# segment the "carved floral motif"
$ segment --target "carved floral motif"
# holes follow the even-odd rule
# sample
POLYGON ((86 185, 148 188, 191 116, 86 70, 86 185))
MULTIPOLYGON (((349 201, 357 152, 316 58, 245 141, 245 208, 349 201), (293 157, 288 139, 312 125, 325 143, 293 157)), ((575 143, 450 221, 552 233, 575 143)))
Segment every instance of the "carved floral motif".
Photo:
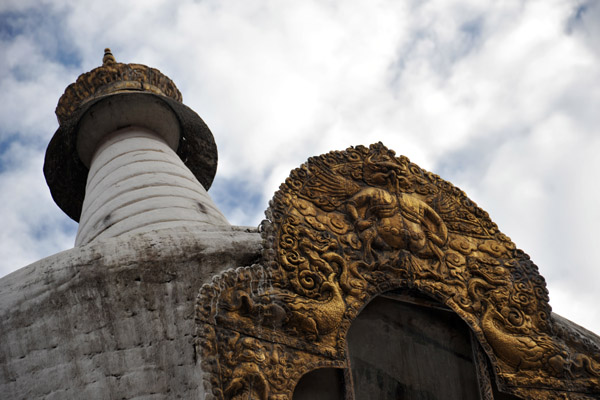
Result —
POLYGON ((207 356, 223 360, 219 370, 211 370, 210 376, 219 375, 221 391, 216 397, 231 398, 240 390, 226 388, 269 387, 269 391, 253 394, 254 398, 279 398, 264 393, 291 394, 299 376, 293 372, 301 365, 313 364, 319 360, 324 365, 345 365, 345 337, 351 322, 370 299, 385 291, 402 287, 417 289, 452 308, 471 328, 492 362, 499 386, 527 398, 538 398, 536 392, 575 391, 583 393, 600 393, 600 357, 591 345, 555 336, 545 281, 527 255, 517 248, 462 191, 435 175, 423 170, 403 156, 398 157, 380 143, 368 148, 361 146, 312 158, 292 173, 273 198, 262 226, 265 247, 260 265, 229 271, 202 289, 197 308, 198 326, 227 331, 236 340, 215 338, 215 344, 201 345, 207 356), (267 366, 283 360, 300 359, 299 364, 285 361, 276 375, 269 375, 267 366), (278 374, 298 376, 286 380, 286 390, 279 388, 273 378, 278 374), (226 355, 237 345, 247 346, 248 357, 226 355))

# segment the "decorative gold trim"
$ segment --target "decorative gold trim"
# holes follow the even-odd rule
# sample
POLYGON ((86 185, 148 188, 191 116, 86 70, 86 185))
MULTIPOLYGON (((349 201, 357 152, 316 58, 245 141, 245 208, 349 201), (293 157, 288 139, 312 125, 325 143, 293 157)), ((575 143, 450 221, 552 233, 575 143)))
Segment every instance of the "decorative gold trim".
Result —
POLYGON ((68 86, 59 101, 55 111, 60 125, 64 124, 80 105, 99 97, 126 91, 144 91, 169 97, 177 101, 182 102, 181 94, 172 80, 158 70, 139 64, 127 64, 117 63, 109 48, 105 50, 105 54, 103 58, 103 65, 79 76, 75 82, 68 86))
POLYGON ((294 170, 273 198, 262 226, 265 245, 261 264, 229 271, 202 288, 197 304, 198 346, 207 374, 207 384, 216 398, 237 398, 238 393, 248 393, 257 370, 262 373, 268 388, 248 398, 288 399, 306 365, 344 366, 346 358, 346 334, 353 319, 374 296, 395 288, 414 288, 448 306, 468 324, 492 363, 499 388, 529 399, 555 398, 559 393, 578 392, 582 398, 600 393, 600 357, 590 342, 556 335, 544 279, 533 262, 459 189, 378 143, 367 148, 362 146, 311 158, 299 168, 294 170), (235 347, 241 339, 253 344, 241 350, 235 347), (267 365, 282 365, 277 373, 269 374, 267 365), (280 373, 286 378, 286 387, 275 381, 280 373))

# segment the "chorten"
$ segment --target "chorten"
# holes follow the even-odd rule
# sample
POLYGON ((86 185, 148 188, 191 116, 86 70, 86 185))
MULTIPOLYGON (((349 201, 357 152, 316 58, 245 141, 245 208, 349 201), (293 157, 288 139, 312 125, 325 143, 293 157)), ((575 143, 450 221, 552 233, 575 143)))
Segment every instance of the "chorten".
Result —
POLYGON ((163 399, 180 398, 285 400, 324 399, 434 399, 439 400, 600 399, 600 337, 552 312, 547 285, 532 260, 460 189, 379 143, 319 155, 293 170, 275 194, 258 229, 230 225, 208 194, 218 164, 214 136, 199 116, 185 105, 175 84, 158 70, 143 65, 118 63, 107 48, 101 66, 80 76, 61 96, 56 110, 59 126, 47 149, 44 172, 54 200, 64 212, 79 223, 75 247, 32 264, 0 279, 0 392, 5 399, 163 399))
POLYGON ((217 151, 212 134, 198 115, 181 103, 181 94, 173 82, 159 71, 142 65, 117 63, 110 50, 106 48, 102 66, 80 76, 77 81, 69 86, 59 101, 56 112, 60 125, 47 150, 44 172, 53 197, 61 209, 80 224, 75 245, 82 245, 105 238, 175 226, 193 226, 205 228, 230 225, 207 194, 216 171, 217 151))

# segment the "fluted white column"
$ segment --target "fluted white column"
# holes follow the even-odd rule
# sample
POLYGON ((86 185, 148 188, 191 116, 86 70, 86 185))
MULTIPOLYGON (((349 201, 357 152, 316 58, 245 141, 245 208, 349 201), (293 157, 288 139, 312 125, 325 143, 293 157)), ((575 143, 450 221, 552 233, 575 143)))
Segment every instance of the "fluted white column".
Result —
POLYGON ((226 219, 213 202, 204 188, 162 137, 149 129, 133 126, 113 132, 103 137, 96 147, 91 160, 85 196, 75 245, 79 246, 103 239, 131 233, 178 226, 200 226, 205 227, 229 225, 226 219))

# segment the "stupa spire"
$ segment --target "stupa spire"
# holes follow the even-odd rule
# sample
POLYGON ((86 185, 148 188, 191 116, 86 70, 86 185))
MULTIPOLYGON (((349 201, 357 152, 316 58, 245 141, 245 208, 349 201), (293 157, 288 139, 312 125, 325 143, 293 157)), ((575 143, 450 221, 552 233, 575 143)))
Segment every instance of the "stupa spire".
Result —
POLYGON ((139 64, 117 63, 110 49, 106 47, 103 58, 103 65, 79 76, 75 83, 69 85, 59 100, 56 112, 60 126, 48 146, 44 168, 44 173, 55 202, 73 219, 80 222, 76 245, 84 245, 104 238, 180 225, 206 227, 228 225, 227 221, 207 193, 216 172, 217 152, 212 133, 197 114, 182 103, 181 94, 171 79, 155 69, 139 64))

